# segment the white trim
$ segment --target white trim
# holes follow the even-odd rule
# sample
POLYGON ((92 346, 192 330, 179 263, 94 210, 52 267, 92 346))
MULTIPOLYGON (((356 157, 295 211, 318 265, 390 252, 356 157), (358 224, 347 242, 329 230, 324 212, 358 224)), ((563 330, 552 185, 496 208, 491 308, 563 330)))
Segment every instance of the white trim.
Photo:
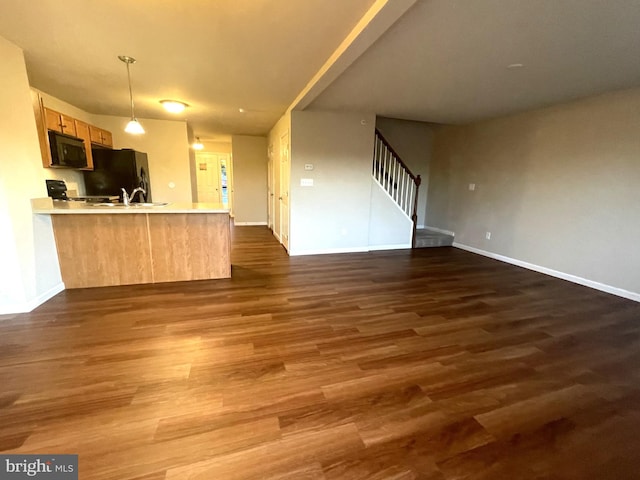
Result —
POLYGON ((345 248, 334 248, 326 249, 304 250, 294 251, 296 250, 289 251, 290 256, 317 255, 328 254, 351 253, 361 253, 369 251, 369 247, 349 247, 345 248))
POLYGON ((412 247, 410 243, 406 243, 408 244, 402 244, 380 245, 372 245, 368 247, 370 252, 371 251, 390 250, 411 249, 412 247))
POLYGON ((430 226, 423 226, 422 228, 435 231, 441 233, 452 236, 455 236, 455 232, 430 226))
POLYGON ((410 215, 407 214, 404 210, 387 190, 383 184, 374 177, 376 176, 372 174, 371 177, 373 182, 375 182, 380 188, 382 192, 386 195, 388 199, 397 209, 405 218, 411 222, 411 230, 413 230, 413 222, 410 215))
POLYGON ((63 282, 61 282, 47 291, 28 301, 6 306, 0 309, 0 315, 13 314, 26 313, 30 312, 59 293, 65 290, 65 286, 63 282))
POLYGON ((332 248, 330 249, 305 250, 289 252, 290 256, 316 255, 350 253, 366 253, 372 251, 397 250, 410 249, 412 248, 410 243, 405 244, 375 245, 364 247, 332 248))
POLYGON ((234 222, 234 226, 267 226, 267 222, 266 221, 264 222, 234 222))
POLYGON ((519 260, 466 245, 454 242, 452 247, 454 247, 491 258, 508 263, 531 270, 582 285, 621 297, 640 302, 640 293, 630 291, 598 282, 573 275, 519 260))

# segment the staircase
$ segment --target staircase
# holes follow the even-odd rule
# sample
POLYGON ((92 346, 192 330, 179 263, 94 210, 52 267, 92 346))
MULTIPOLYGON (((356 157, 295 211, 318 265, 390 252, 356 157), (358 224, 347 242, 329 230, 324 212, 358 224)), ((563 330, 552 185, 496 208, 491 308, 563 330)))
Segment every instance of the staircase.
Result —
POLYGON ((427 229, 417 229, 417 209, 419 188, 421 183, 421 176, 413 174, 377 128, 375 129, 375 137, 373 167, 372 175, 381 187, 386 191, 396 204, 413 223, 412 242, 412 248, 436 247, 441 246, 450 246, 453 242, 453 236, 427 229))
POLYGON ((378 129, 375 129, 375 136, 373 166, 372 176, 386 191, 405 214, 413 223, 412 245, 415 249, 417 222, 417 209, 418 193, 421 182, 420 175, 414 175, 393 149, 378 129))

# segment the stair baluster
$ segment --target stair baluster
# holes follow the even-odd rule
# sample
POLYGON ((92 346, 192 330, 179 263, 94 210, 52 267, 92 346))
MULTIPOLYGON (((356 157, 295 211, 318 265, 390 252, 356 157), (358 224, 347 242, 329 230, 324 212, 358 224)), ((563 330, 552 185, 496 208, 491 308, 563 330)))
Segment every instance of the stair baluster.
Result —
POLYGON ((421 179, 420 175, 414 175, 377 128, 375 132, 373 168, 372 174, 376 181, 382 186, 401 209, 413 221, 412 246, 415 247, 417 223, 417 214, 418 196, 421 179))

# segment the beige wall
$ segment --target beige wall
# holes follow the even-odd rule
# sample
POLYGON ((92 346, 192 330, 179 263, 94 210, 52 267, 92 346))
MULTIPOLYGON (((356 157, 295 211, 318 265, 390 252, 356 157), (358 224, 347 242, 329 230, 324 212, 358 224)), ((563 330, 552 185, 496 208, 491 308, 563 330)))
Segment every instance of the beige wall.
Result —
POLYGON ((381 117, 377 117, 375 125, 410 170, 416 175, 420 175, 422 183, 419 188, 418 204, 417 208, 418 218, 418 224, 420 228, 425 226, 429 181, 429 166, 433 143, 433 126, 424 122, 410 121, 381 117))
POLYGON ((32 215, 30 199, 46 195, 45 180, 25 63, 22 50, 0 36, 0 55, 2 66, 0 77, 0 103, 3 107, 3 113, 0 117, 0 191, 0 226, 2 230, 0 237, 0 263, 3 267, 0 297, 0 314, 29 311, 63 288, 51 225, 49 217, 32 215))
POLYGON ((374 114, 292 111, 291 118, 290 244, 289 249, 291 255, 348 251, 368 251, 372 177, 371 173, 375 119, 374 114), (304 187, 300 185, 302 178, 313 179, 314 187, 304 187), (305 164, 313 164, 313 171, 305 171, 305 164))
POLYGON ((626 297, 630 291, 640 297, 640 89, 617 92, 523 114, 461 127, 447 127, 437 131, 431 169, 427 221, 429 225, 453 231, 457 243, 532 264, 617 289, 626 297), (468 183, 476 183, 476 191, 468 190, 468 183), (491 231, 491 240, 484 238, 487 231, 491 231))
POLYGON ((191 167, 189 149, 189 142, 186 122, 145 119, 139 119, 145 130, 145 135, 132 135, 123 131, 130 118, 120 117, 100 115, 93 115, 94 124, 112 132, 113 136, 114 148, 128 148, 147 153, 148 157, 153 199, 158 202, 192 202, 191 167))
POLYGON ((233 163, 234 219, 236 225, 266 225, 267 221, 267 138, 259 136, 234 135, 232 139, 233 163))
MULTIPOLYGON (((196 160, 196 153, 194 149, 190 147, 188 151, 189 161, 189 173, 191 188, 191 202, 198 203, 197 183, 196 160)), ((195 142, 195 137, 192 129, 187 123, 187 135, 188 143, 190 146, 195 142)))
POLYGON ((231 142, 224 142, 206 141, 202 141, 204 147, 203 151, 207 152, 220 153, 225 153, 232 154, 232 146, 231 142))

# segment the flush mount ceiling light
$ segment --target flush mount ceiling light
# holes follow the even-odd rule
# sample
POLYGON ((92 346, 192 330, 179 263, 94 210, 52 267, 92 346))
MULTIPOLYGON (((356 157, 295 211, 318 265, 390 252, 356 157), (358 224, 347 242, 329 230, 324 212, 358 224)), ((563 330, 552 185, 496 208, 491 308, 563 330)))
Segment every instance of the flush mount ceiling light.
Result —
POLYGON ((183 112, 188 105, 189 104, 179 101, 166 99, 159 101, 168 112, 176 114, 183 112))
POLYGON ((192 145, 192 148, 195 150, 200 150, 204 149, 204 145, 201 142, 199 137, 195 137, 195 141, 192 145))
POLYGON ((118 56, 119 59, 126 64, 128 80, 130 99, 131 115, 131 119, 125 128, 125 132, 136 135, 145 133, 144 129, 138 121, 135 116, 134 111, 134 104, 133 100, 130 74, 130 70, 129 66, 137 61, 133 58, 128 56, 118 56))
POLYGON ((524 64, 520 63, 512 63, 507 66, 508 69, 519 69, 524 67, 524 64))

